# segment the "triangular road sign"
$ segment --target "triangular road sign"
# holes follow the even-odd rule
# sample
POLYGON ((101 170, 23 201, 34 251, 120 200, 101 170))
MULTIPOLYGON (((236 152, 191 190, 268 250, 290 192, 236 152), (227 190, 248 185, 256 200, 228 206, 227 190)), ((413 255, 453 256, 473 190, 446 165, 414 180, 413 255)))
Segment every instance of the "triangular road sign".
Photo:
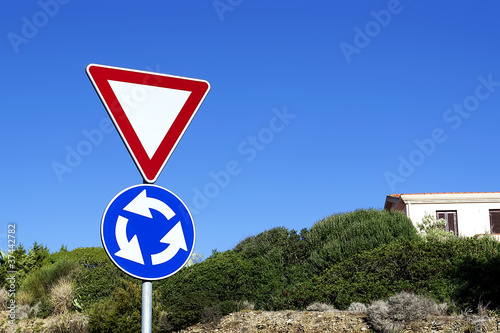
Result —
POLYGON ((93 64, 86 67, 86 72, 140 172, 144 180, 149 183, 154 183, 197 111, 210 89, 210 84, 206 81, 157 73, 93 64))

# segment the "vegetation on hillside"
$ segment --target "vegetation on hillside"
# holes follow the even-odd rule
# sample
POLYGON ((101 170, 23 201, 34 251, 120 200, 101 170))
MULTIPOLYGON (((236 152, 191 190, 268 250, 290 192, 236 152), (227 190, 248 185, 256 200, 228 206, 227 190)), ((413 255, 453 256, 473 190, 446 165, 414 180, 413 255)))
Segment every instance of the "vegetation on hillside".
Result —
MULTIPOLYGON (((153 331, 167 332, 184 328, 200 321, 211 322, 228 313, 247 308, 267 310, 304 309, 314 303, 327 303, 338 309, 368 306, 378 300, 394 300, 393 296, 405 292, 424 296, 440 303, 447 303, 449 308, 457 313, 487 304, 492 311, 500 309, 500 288, 496 282, 500 277, 500 243, 490 238, 458 238, 436 231, 441 225, 431 220, 418 231, 404 214, 369 209, 333 215, 299 232, 280 226, 243 240, 234 249, 223 252, 215 252, 204 261, 186 267, 166 280, 154 282, 153 331)), ((63 247, 52 255, 44 245, 35 243, 28 252, 20 245, 15 253, 17 269, 16 288, 17 319, 28 316, 46 317, 55 314, 80 312, 87 315, 89 332, 138 332, 141 319, 141 283, 118 270, 110 261, 102 248, 79 248, 69 252, 63 247)), ((0 282, 8 289, 8 270, 4 262, 0 267, 0 282)), ((10 298, 6 296, 0 299, 5 307, 10 298)))

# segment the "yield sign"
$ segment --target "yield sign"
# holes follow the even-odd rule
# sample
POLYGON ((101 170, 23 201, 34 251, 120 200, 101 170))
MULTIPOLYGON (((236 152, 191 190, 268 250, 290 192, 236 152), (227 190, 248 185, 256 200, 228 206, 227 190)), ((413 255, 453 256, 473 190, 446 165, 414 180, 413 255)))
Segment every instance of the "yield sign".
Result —
POLYGON ((210 89, 210 85, 207 81, 164 74, 91 64, 86 67, 86 72, 140 172, 144 180, 149 183, 154 183, 168 160, 210 89))

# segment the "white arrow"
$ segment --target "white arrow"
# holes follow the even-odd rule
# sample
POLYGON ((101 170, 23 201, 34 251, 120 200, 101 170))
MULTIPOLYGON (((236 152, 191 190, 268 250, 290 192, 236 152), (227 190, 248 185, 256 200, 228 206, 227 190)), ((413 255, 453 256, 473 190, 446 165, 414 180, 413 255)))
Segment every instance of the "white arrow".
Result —
POLYGON ((144 265, 144 261, 139 244, 137 237, 135 234, 130 241, 128 241, 126 231, 128 221, 129 220, 119 215, 115 229, 115 233, 117 242, 120 249, 115 255, 122 258, 139 263, 144 265))
POLYGON ((176 215, 169 206, 163 202, 155 198, 147 197, 146 188, 140 193, 123 209, 125 210, 145 217, 152 218, 150 208, 158 211, 164 215, 168 219, 170 219, 176 215))
POLYGON ((180 249, 187 251, 187 246, 185 240, 184 234, 182 229, 181 222, 179 222, 159 241, 170 245, 166 249, 159 253, 151 255, 152 263, 154 265, 165 263, 171 259, 177 254, 180 249))

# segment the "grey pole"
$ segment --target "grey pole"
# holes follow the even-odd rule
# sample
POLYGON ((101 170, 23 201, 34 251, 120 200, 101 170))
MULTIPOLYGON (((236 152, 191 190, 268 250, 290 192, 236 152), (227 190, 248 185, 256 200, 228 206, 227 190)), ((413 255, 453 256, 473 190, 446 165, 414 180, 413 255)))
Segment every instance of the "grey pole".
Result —
POLYGON ((142 284, 142 328, 141 333, 152 333, 152 281, 143 281, 142 284))

